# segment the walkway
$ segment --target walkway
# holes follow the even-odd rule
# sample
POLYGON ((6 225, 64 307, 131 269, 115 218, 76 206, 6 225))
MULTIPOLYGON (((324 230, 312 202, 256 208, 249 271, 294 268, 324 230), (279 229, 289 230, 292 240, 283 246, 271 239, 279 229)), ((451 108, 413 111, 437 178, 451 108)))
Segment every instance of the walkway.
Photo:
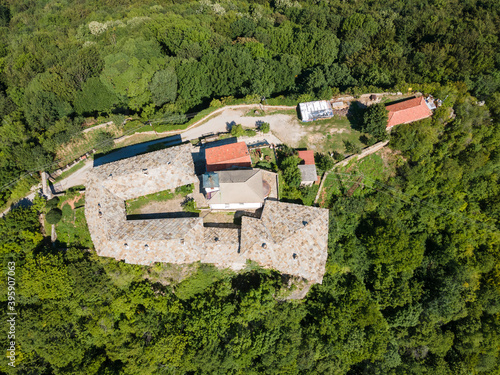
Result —
POLYGON ((351 156, 335 164, 329 171, 325 172, 321 181, 319 189, 315 198, 314 203, 318 203, 317 202, 319 198, 325 181, 328 175, 334 170, 338 167, 342 167, 347 165, 350 162, 354 160, 360 160, 365 157, 378 151, 384 147, 389 143, 389 140, 385 141, 379 142, 373 145, 362 150, 360 154, 351 155, 351 156))

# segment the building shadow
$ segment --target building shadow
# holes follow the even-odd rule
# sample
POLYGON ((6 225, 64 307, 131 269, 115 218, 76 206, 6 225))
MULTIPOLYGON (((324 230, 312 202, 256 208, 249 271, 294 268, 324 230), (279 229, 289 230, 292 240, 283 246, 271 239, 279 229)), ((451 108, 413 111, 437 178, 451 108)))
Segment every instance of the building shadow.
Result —
POLYGON ((176 212, 157 213, 145 214, 141 214, 127 215, 127 220, 144 220, 165 219, 193 217, 199 217, 199 213, 180 211, 176 212))
POLYGON ((146 142, 128 146, 117 149, 105 154, 100 153, 95 155, 94 160, 94 167, 102 165, 120 160, 125 159, 142 154, 178 145, 182 143, 182 139, 180 134, 172 136, 166 137, 146 142))

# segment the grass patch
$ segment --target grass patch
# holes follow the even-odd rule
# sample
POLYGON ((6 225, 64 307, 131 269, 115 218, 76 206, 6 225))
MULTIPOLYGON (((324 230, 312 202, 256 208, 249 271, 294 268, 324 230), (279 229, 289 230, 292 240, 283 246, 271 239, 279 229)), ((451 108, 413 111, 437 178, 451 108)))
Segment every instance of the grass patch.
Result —
POLYGON ((323 188, 319 198, 320 207, 328 207, 330 201, 333 196, 341 196, 346 195, 362 197, 373 191, 373 188, 380 188, 380 182, 386 181, 394 172, 395 166, 393 162, 389 163, 385 163, 379 153, 375 153, 359 161, 354 161, 346 166, 337 169, 333 171, 326 177, 323 188))
POLYGON ((55 179, 55 183, 59 182, 60 181, 74 173, 85 166, 85 160, 82 160, 68 170, 64 172, 59 176, 55 179))
MULTIPOLYGON (((73 210, 68 202, 66 201, 75 199, 75 195, 71 194, 64 197, 59 204, 62 211, 62 217, 60 222, 56 224, 57 240, 60 244, 64 244, 67 247, 90 248, 93 246, 84 213, 85 196, 82 196, 73 203, 75 208, 73 210)), ((50 225, 46 223, 46 227, 49 232, 46 234, 50 235, 50 225)))
POLYGON ((291 115, 295 116, 298 114, 297 113, 296 109, 274 109, 264 110, 264 111, 260 109, 254 109, 247 111, 244 116, 247 117, 264 117, 264 116, 280 114, 291 115))
POLYGON ((182 197, 186 196, 194 191, 194 184, 189 185, 181 186, 175 189, 175 191, 167 190, 162 191, 155 193, 143 196, 126 201, 126 209, 127 215, 131 215, 140 214, 139 210, 143 207, 151 202, 162 202, 170 200, 180 196, 182 197))
POLYGON ((351 121, 346 117, 336 116, 330 119, 319 120, 311 122, 302 122, 300 123, 308 133, 299 143, 299 148, 309 148, 313 146, 317 151, 325 153, 337 152, 343 155, 351 154, 345 149, 345 143, 349 142, 363 149, 367 145, 360 140, 363 134, 351 127, 351 121))
POLYGON ((260 151, 262 155, 262 158, 259 158, 257 151, 258 149, 252 149, 250 152, 253 167, 256 167, 257 162, 276 163, 276 160, 274 152, 268 147, 264 147, 266 148, 260 148, 260 151))
POLYGON ((137 120, 131 120, 133 121, 128 121, 123 127, 123 133, 128 135, 129 134, 140 133, 144 132, 153 131, 154 130, 152 126, 143 124, 141 121, 137 120))

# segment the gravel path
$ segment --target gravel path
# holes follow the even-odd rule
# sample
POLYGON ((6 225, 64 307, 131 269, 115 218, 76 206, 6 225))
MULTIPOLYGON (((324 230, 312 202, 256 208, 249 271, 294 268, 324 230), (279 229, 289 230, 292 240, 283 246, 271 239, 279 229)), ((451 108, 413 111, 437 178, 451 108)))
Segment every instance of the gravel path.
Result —
MULTIPOLYGON (((298 146, 301 139, 306 135, 306 131, 300 125, 296 115, 276 114, 272 114, 263 116, 251 117, 244 116, 248 112, 248 108, 227 108, 218 115, 218 116, 211 118, 200 126, 188 130, 181 134, 182 140, 187 141, 198 138, 208 133, 226 132, 232 124, 240 124, 244 127, 249 128, 253 128, 258 127, 261 122, 269 122, 272 133, 278 137, 281 143, 285 143, 294 147, 298 146)), ((251 108, 259 108, 255 106, 251 108)))

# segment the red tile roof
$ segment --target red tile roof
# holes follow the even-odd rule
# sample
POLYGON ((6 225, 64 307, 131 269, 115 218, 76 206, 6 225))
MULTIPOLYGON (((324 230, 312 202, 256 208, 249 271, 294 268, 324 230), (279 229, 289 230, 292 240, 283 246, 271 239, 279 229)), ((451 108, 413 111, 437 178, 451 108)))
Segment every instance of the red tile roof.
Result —
POLYGON ((251 158, 247 146, 245 142, 240 142, 221 146, 209 148, 205 150, 206 165, 221 164, 233 164, 239 165, 248 163, 251 167, 251 158))
POLYGON ((298 154, 299 158, 303 159, 305 165, 313 165, 315 164, 314 159, 314 151, 312 150, 306 150, 304 151, 298 151, 298 154))
POLYGON ((424 97, 417 97, 394 104, 386 106, 386 109, 389 111, 387 128, 390 128, 396 125, 408 123, 416 121, 432 116, 432 111, 428 107, 425 102, 424 97))

